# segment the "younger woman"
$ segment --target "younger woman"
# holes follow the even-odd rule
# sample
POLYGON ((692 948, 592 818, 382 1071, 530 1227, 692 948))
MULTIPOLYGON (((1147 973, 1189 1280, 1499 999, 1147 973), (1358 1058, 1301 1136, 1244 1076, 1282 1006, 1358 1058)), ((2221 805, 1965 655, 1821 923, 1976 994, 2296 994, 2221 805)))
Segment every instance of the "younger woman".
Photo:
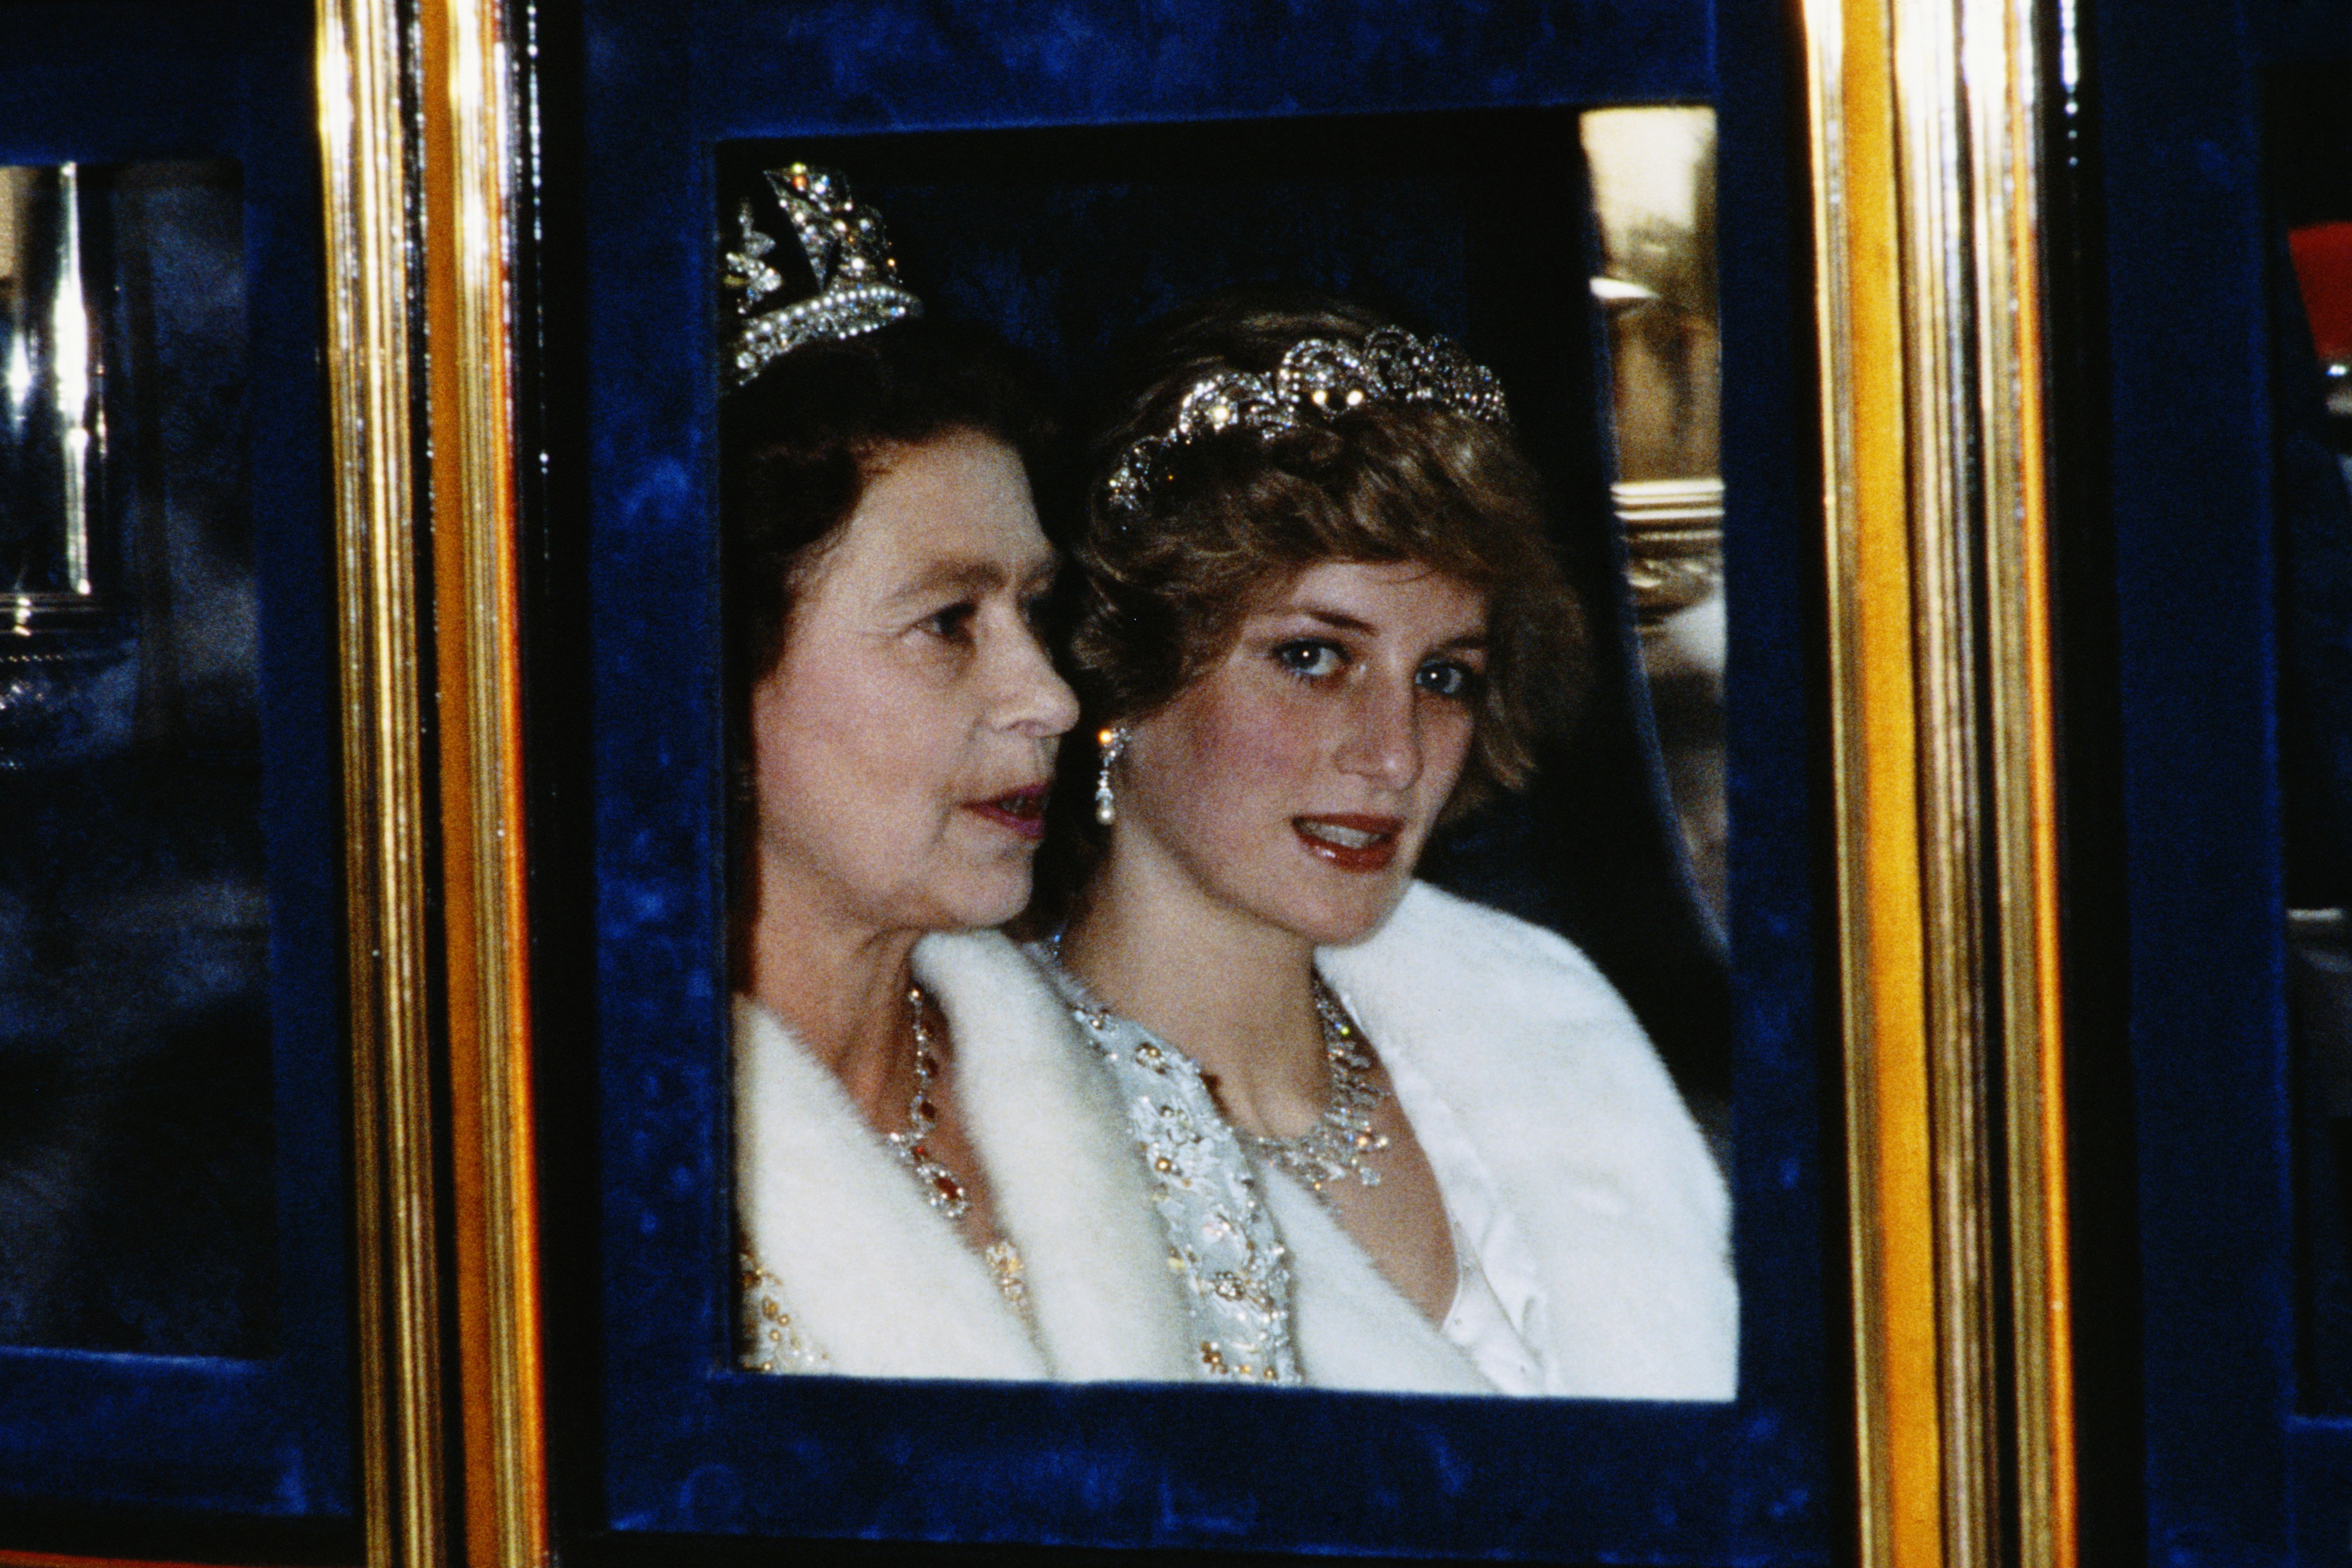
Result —
POLYGON ((1260 1377, 1339 1387, 1727 1400, 1735 1393, 1737 1318, 1723 1183, 1665 1071, 1626 1006, 1583 955, 1554 934, 1412 880, 1433 828, 1487 793, 1526 782, 1535 742, 1583 682, 1581 619, 1548 552, 1538 482, 1512 442, 1496 381, 1443 340, 1418 340, 1350 307, 1313 298, 1212 300, 1150 331, 1091 450, 1096 476, 1074 557, 1084 582, 1067 662, 1098 745, 1091 779, 1097 825, 1076 826, 1076 886, 1051 959, 1121 1092, 1212 1358, 1260 1377))

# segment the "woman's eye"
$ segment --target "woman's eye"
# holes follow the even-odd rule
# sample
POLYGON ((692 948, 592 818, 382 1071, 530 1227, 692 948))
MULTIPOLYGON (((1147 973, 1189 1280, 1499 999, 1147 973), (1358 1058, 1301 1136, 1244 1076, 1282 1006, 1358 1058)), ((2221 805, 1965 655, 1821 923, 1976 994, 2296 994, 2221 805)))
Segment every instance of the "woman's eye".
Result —
POLYGON ((1452 699, 1465 699, 1475 690, 1478 679, 1477 673, 1465 665, 1450 660, 1433 660, 1421 667, 1416 679, 1423 689, 1437 696, 1452 699))
POLYGON ((1315 679, 1336 675, 1343 666, 1342 651, 1333 644, 1318 640, 1302 639, 1278 645, 1271 651, 1274 660, 1287 672, 1303 679, 1315 679))
POLYGON ((928 617, 921 623, 923 629, 946 640, 961 640, 969 635, 972 621, 977 612, 977 605, 968 600, 943 607, 928 617))

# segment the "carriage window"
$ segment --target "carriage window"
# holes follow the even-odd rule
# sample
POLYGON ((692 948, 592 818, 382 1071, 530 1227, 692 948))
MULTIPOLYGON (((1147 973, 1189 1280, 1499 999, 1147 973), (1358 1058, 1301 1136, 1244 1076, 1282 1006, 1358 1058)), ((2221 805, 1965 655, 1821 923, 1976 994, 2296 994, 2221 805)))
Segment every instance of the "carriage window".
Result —
POLYGON ((270 1344, 273 1292, 268 912, 264 865, 256 575, 246 464, 246 303, 239 175, 233 164, 204 163, 0 167, 0 1335, 3 1344, 170 1354, 257 1354, 270 1344))

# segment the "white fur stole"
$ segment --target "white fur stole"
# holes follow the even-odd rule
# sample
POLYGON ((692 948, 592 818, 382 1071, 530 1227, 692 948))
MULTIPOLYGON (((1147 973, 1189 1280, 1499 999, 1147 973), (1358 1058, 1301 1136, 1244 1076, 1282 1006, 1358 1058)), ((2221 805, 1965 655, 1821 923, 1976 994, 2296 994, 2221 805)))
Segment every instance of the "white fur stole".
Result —
POLYGON ((999 1223, 1021 1254, 1036 1331, 1033 1338, 954 1223, 930 1208, 911 1173, 861 1117, 836 1079, 766 1010, 740 998, 735 1012, 738 1210, 746 1245, 771 1277, 796 1330, 836 1373, 884 1377, 1181 1381, 1196 1375, 1165 1245, 1122 1119, 1101 1072, 1053 989, 1000 932, 927 936, 914 952, 915 973, 950 1019, 956 1097, 989 1181, 999 1223))
MULTIPOLYGON (((1578 950, 1549 931, 1416 882, 1381 929, 1360 944, 1318 953, 1324 974, 1384 1059, 1410 1062, 1423 1090, 1443 1100, 1469 1138, 1537 1264, 1544 1289, 1546 1347, 1560 1370, 1564 1394, 1585 1397, 1728 1400, 1737 1393, 1738 1300, 1727 1256, 1727 1200, 1721 1176, 1663 1065, 1622 999, 1578 950)), ((1292 1219, 1282 1214, 1300 1286, 1297 1322, 1302 1363, 1318 1384, 1335 1357, 1360 1360, 1364 1347, 1346 1345, 1345 1312, 1328 1313, 1339 1344, 1318 1349, 1308 1250, 1326 1251, 1329 1240, 1292 1219)), ((1366 1310, 1356 1319, 1365 1335, 1392 1340, 1394 1315, 1366 1310)), ((1399 1100, 1409 1121, 1423 1120, 1402 1082, 1399 1100)))

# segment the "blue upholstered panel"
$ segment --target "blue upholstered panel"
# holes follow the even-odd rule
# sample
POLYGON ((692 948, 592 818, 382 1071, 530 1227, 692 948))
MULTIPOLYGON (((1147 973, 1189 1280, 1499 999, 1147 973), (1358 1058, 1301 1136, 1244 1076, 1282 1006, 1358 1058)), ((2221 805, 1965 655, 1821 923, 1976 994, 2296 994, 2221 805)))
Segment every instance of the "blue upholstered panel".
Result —
POLYGON ((241 1515, 336 1517, 352 1510, 345 1104, 333 596, 320 373, 320 214, 309 6, 291 0, 207 6, 120 0, 113 3, 14 5, 0 12, 0 164, 227 158, 241 168, 248 338, 249 490, 260 595, 264 832, 271 906, 268 1005, 273 1057, 278 1310, 257 1360, 203 1359, 0 1348, 0 1497, 16 1505, 98 1504, 241 1515))
MULTIPOLYGON (((2273 443, 2254 57, 2242 7, 2227 0, 2099 6, 2090 34, 2102 121, 2110 395, 2129 906, 2130 1073, 2137 1140, 2147 1552, 2150 1562, 2208 1564, 2343 1562, 2347 1519, 2329 1554, 2292 1554, 2287 1451, 2294 1372, 2293 1258, 2277 772, 2273 443)), ((2078 1094, 2124 1093, 2121 1073, 2078 1094)))

